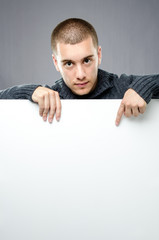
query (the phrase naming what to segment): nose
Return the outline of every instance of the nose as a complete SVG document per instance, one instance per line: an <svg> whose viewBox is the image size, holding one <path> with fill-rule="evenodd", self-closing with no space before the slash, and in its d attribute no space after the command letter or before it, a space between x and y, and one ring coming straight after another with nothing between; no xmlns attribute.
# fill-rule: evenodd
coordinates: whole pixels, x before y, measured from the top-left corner
<svg viewBox="0 0 159 240"><path fill-rule="evenodd" d="M86 76L85 71L83 66L79 65L78 64L76 71L76 78L79 80L83 80Z"/></svg>

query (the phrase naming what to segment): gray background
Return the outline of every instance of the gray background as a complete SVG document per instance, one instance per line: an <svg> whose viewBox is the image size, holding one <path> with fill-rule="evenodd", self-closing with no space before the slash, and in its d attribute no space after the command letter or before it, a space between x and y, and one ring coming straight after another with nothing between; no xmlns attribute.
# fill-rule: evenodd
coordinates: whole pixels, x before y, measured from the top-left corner
<svg viewBox="0 0 159 240"><path fill-rule="evenodd" d="M61 21L67 18L74 17L84 18L93 24L98 34L100 44L103 50L103 59L101 67L107 71L120 74L124 72L127 74L147 74L159 72L159 20L159 0L79 0L59 0L55 1L51 0L0 0L0 88L2 89L14 85L28 83L38 83L42 84L46 83L52 85L56 79L60 78L60 74L55 71L51 57L50 36L53 28Z"/></svg>

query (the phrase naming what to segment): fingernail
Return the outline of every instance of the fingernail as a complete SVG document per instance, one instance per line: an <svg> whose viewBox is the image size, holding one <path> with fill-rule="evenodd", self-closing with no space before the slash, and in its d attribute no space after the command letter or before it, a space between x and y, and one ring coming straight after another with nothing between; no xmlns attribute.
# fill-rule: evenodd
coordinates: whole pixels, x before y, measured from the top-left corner
<svg viewBox="0 0 159 240"><path fill-rule="evenodd" d="M52 119L49 119L49 123L52 123Z"/></svg>
<svg viewBox="0 0 159 240"><path fill-rule="evenodd" d="M119 124L119 122L116 121L115 124L117 127Z"/></svg>

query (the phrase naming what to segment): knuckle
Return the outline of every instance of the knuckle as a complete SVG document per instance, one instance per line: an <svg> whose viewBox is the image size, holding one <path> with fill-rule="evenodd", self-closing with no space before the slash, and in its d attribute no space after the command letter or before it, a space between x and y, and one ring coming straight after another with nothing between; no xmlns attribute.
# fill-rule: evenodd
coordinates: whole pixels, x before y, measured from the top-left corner
<svg viewBox="0 0 159 240"><path fill-rule="evenodd" d="M57 107L53 106L52 105L51 112L53 115L54 113L56 109L56 108Z"/></svg>
<svg viewBox="0 0 159 240"><path fill-rule="evenodd" d="M55 96L55 92L52 90L51 89L50 93L49 93L51 97L54 97Z"/></svg>
<svg viewBox="0 0 159 240"><path fill-rule="evenodd" d="M137 108L138 105L136 104L138 103L134 103L130 106L133 108Z"/></svg>
<svg viewBox="0 0 159 240"><path fill-rule="evenodd" d="M44 109L44 101L41 101L39 102L38 103L40 109Z"/></svg>
<svg viewBox="0 0 159 240"><path fill-rule="evenodd" d="M42 115L44 111L44 108L41 108L40 106L39 110L39 114Z"/></svg>
<svg viewBox="0 0 159 240"><path fill-rule="evenodd" d="M126 112L124 113L125 117L129 118L131 115L132 114Z"/></svg>
<svg viewBox="0 0 159 240"><path fill-rule="evenodd" d="M58 116L60 116L60 112L56 112L56 116L60 117Z"/></svg>
<svg viewBox="0 0 159 240"><path fill-rule="evenodd" d="M139 111L142 115L145 111L145 110L141 108L140 110L139 108Z"/></svg>
<svg viewBox="0 0 159 240"><path fill-rule="evenodd" d="M138 116L138 113L134 113L133 116L136 117Z"/></svg>
<svg viewBox="0 0 159 240"><path fill-rule="evenodd" d="M146 106L145 105L140 103L138 106L140 106L138 107L142 109Z"/></svg>
<svg viewBox="0 0 159 240"><path fill-rule="evenodd" d="M130 102L126 102L125 104L127 108L130 108L131 107L131 103Z"/></svg>
<svg viewBox="0 0 159 240"><path fill-rule="evenodd" d="M39 95L39 100L42 101L43 101L44 97L44 95L42 94Z"/></svg>
<svg viewBox="0 0 159 240"><path fill-rule="evenodd" d="M49 92L46 91L44 94L44 97L48 97L49 96Z"/></svg>
<svg viewBox="0 0 159 240"><path fill-rule="evenodd" d="M55 92L56 97L59 98L59 93L57 92Z"/></svg>
<svg viewBox="0 0 159 240"><path fill-rule="evenodd" d="M43 112L44 110L43 106L39 106L39 112Z"/></svg>
<svg viewBox="0 0 159 240"><path fill-rule="evenodd" d="M57 109L57 111L61 111L62 107L60 104Z"/></svg>
<svg viewBox="0 0 159 240"><path fill-rule="evenodd" d="M49 110L49 108L47 107L45 107L44 112L44 114L47 114Z"/></svg>
<svg viewBox="0 0 159 240"><path fill-rule="evenodd" d="M127 117L127 113L125 112L124 111L124 116Z"/></svg>
<svg viewBox="0 0 159 240"><path fill-rule="evenodd" d="M121 102L121 106L124 107L125 103L124 97Z"/></svg>
<svg viewBox="0 0 159 240"><path fill-rule="evenodd" d="M43 115L43 111L39 111L39 115L42 116Z"/></svg>
<svg viewBox="0 0 159 240"><path fill-rule="evenodd" d="M49 116L50 119L52 119L54 115L53 113L50 113Z"/></svg>

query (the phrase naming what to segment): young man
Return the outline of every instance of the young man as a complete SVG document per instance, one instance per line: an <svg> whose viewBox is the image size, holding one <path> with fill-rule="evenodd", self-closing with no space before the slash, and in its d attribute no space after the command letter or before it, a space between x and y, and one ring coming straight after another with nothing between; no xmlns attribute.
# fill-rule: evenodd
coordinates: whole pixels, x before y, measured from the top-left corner
<svg viewBox="0 0 159 240"><path fill-rule="evenodd" d="M58 121L61 115L61 103L60 99L122 99L117 115L115 123L119 125L123 113L126 117L137 116L141 113L144 113L148 102L153 98L159 98L159 75L139 76L127 76L123 74L119 77L116 75L99 69L102 55L101 52L101 48L98 44L98 38L95 30L91 24L81 19L74 18L72 19L67 19L56 26L52 33L51 38L52 53L53 60L56 70L60 72L62 78L56 82L52 87L47 86L43 87L36 85L29 85L17 86L0 92L0 98L29 99L39 104L39 113L46 122L48 114L48 121L51 123L55 114Z"/></svg>

